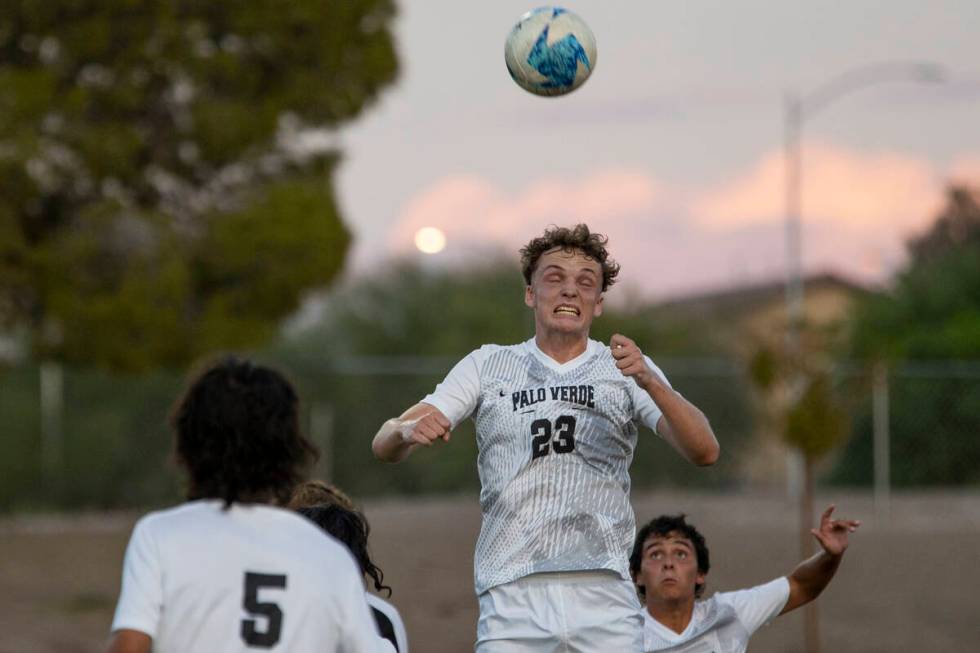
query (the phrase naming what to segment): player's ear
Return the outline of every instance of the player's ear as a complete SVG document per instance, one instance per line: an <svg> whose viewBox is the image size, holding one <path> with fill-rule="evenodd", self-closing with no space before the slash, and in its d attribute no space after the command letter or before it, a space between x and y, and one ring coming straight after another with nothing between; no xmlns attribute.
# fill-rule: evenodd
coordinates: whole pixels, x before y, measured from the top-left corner
<svg viewBox="0 0 980 653"><path fill-rule="evenodd" d="M593 317L597 318L602 315L603 309L604 292L600 292L597 302L594 306L593 313Z"/></svg>
<svg viewBox="0 0 980 653"><path fill-rule="evenodd" d="M637 573L632 576L634 586L637 591L644 590L645 592L645 585L642 581L640 576Z"/></svg>
<svg viewBox="0 0 980 653"><path fill-rule="evenodd" d="M532 285L527 285L525 289L525 304L529 307L534 307L534 293Z"/></svg>

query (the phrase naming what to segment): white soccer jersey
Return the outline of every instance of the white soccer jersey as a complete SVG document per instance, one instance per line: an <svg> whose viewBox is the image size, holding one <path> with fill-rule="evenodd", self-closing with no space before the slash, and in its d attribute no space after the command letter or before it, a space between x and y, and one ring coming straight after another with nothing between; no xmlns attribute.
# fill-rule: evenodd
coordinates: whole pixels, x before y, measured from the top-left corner
<svg viewBox="0 0 980 653"><path fill-rule="evenodd" d="M762 626L778 615L784 607L789 596L789 582L784 576L768 583L745 590L717 593L707 600L696 602L691 621L683 633L678 634L658 622L645 609L644 649L647 653L666 651L673 653L746 653L750 637Z"/></svg>
<svg viewBox="0 0 980 653"><path fill-rule="evenodd" d="M475 556L475 585L477 593L532 573L608 569L629 580L627 553L631 549L635 528L633 511L629 501L630 481L628 470L637 441L637 420L655 430L661 413L649 395L619 371L607 345L589 339L585 352L573 360L561 365L542 352L532 340L513 346L487 345L465 357L423 402L435 406L455 425L470 415L475 415L483 522ZM661 371L647 358L647 363L663 379Z"/></svg>
<svg viewBox="0 0 980 653"><path fill-rule="evenodd" d="M121 594L111 630L132 629L151 636L155 653L241 653L248 650L273 650L281 652L374 652L384 650L366 602L361 574L348 550L301 516L272 506L234 504L225 511L221 501L196 501L145 516L136 525L125 556Z"/></svg>
<svg viewBox="0 0 980 653"><path fill-rule="evenodd" d="M366 596L368 604L372 611L376 622L383 637L393 641L393 645L397 653L408 653L408 644L406 630L400 615L395 606L376 595L367 592Z"/></svg>

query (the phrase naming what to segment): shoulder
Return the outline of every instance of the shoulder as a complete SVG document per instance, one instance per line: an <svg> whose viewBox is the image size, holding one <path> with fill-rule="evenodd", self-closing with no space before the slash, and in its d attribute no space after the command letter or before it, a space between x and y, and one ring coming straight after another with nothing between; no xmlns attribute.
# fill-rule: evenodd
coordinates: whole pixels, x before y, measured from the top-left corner
<svg viewBox="0 0 980 653"><path fill-rule="evenodd" d="M780 577L766 583L749 588L735 591L718 593L711 597L720 602L732 606L742 622L753 625L753 629L777 615L788 599L790 590L788 579L784 577Z"/></svg>
<svg viewBox="0 0 980 653"><path fill-rule="evenodd" d="M789 585L787 577L780 577L759 585L744 589L726 592L719 592L710 597L714 600L731 604L741 602L762 600L766 597L785 593L788 594L789 590Z"/></svg>
<svg viewBox="0 0 980 653"><path fill-rule="evenodd" d="M457 368L463 365L470 364L474 364L478 367L482 367L483 363L494 355L501 351L509 349L509 347L495 344L485 344L478 348L471 351L459 360L456 366Z"/></svg>
<svg viewBox="0 0 980 653"><path fill-rule="evenodd" d="M472 362L481 373L488 363L498 364L503 361L525 359L532 355L531 341L524 342L510 345L486 344L468 354L461 362L468 361Z"/></svg>
<svg viewBox="0 0 980 653"><path fill-rule="evenodd" d="M592 356L597 356L605 358L612 358L610 347L606 343L589 338L587 344L588 350Z"/></svg>
<svg viewBox="0 0 980 653"><path fill-rule="evenodd" d="M223 510L221 501L203 500L192 501L169 508L150 512L140 518L134 528L134 532L147 533L188 526L200 521L210 519L217 516Z"/></svg>
<svg viewBox="0 0 980 653"><path fill-rule="evenodd" d="M264 505L252 507L250 516L255 526L278 531L279 535L292 541L298 546L315 548L318 554L322 552L346 558L350 557L348 549L338 541L303 516L293 511L281 507Z"/></svg>
<svg viewBox="0 0 980 653"><path fill-rule="evenodd" d="M509 345L491 344L485 344L473 351L470 355L485 359L499 354L508 355L506 354L524 356L531 353L530 344L531 340Z"/></svg>

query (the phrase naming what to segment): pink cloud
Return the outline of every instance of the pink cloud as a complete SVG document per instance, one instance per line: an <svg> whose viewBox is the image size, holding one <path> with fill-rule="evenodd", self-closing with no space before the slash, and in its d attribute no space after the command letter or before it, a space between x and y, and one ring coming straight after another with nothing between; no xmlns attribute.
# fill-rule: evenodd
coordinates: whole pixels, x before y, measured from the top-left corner
<svg viewBox="0 0 980 653"><path fill-rule="evenodd" d="M493 248L513 253L548 225L583 221L610 237L613 256L623 264L622 280L644 294L660 296L782 277L784 272L783 175L781 152L766 153L754 165L723 183L691 187L671 185L642 169L601 170L577 179L544 178L512 193L479 176L453 175L440 179L407 202L390 234L389 247L395 255L410 252L415 231L424 226L436 226L447 234L448 245L443 262L471 261L473 254ZM869 153L830 145L806 143L803 231L804 265L807 270L836 270L868 283L885 279L904 259L904 239L927 226L944 200L944 183L949 174L980 177L980 157L963 157L946 172L910 155L890 152Z"/></svg>
<svg viewBox="0 0 980 653"><path fill-rule="evenodd" d="M451 246L493 243L512 245L524 242L550 223L567 224L584 221L592 223L597 219L613 220L649 214L654 210L661 194L660 184L645 172L632 170L605 170L578 180L540 179L516 195L509 195L482 178L466 175L454 175L441 179L414 197L407 203L390 235L389 246L396 253L410 250L415 231L423 227L436 227L444 231Z"/></svg>
<svg viewBox="0 0 980 653"><path fill-rule="evenodd" d="M887 152L868 153L821 143L807 143L803 146L802 213L804 222L812 224L827 223L849 230L875 230L883 228L903 232L923 226L937 209L937 198L941 198L942 179L928 162L901 153ZM691 207L692 215L707 227L721 230L741 225L781 221L785 215L784 164L782 152L771 152L763 157L752 169L715 188L706 189Z"/></svg>
<svg viewBox="0 0 980 653"><path fill-rule="evenodd" d="M950 168L949 179L953 183L965 184L974 187L980 188L980 155L975 156L967 156L954 161Z"/></svg>

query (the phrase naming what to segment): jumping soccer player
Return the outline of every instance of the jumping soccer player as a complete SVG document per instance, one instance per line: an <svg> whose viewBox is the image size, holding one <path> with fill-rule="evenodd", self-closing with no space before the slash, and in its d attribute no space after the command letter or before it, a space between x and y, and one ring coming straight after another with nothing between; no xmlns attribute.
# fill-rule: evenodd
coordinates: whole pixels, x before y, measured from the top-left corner
<svg viewBox="0 0 980 653"><path fill-rule="evenodd" d="M713 651L717 653L745 653L750 636L760 627L775 617L789 612L816 599L834 576L848 544L848 534L857 530L860 522L852 520L835 520L831 518L834 507L830 505L822 515L819 528L810 530L822 547L821 552L799 564L790 575L749 589L714 594L710 599L700 600L710 566L708 550L703 536L681 516L661 516L648 523L638 534L630 559L631 571L639 593L645 602L645 651Z"/></svg>
<svg viewBox="0 0 980 653"><path fill-rule="evenodd" d="M175 407L172 417L178 462L189 475L188 503L143 517L135 527L125 556L121 593L112 627L111 653L239 653L244 650L371 652L390 650L377 633L366 602L360 574L347 549L297 514L275 506L284 504L316 450L300 433L297 397L291 385L275 371L229 357L210 368L193 381Z"/></svg>
<svg viewBox="0 0 980 653"><path fill-rule="evenodd" d="M629 499L629 467L637 439L637 421L650 427L695 465L713 465L720 449L704 414L670 387L662 373L631 339L617 333L606 346L589 338L591 322L602 313L604 293L614 282L620 267L608 256L605 237L580 224L573 228L551 228L521 249L526 304L535 314L535 337L512 346L486 345L463 358L431 394L400 416L384 423L374 439L373 450L378 459L400 462L415 448L449 440L452 429L471 414L475 416L483 520L475 557L475 586L480 605L477 650L481 653L535 650L640 651L642 644L642 618L630 578L627 557L636 525Z"/></svg>

